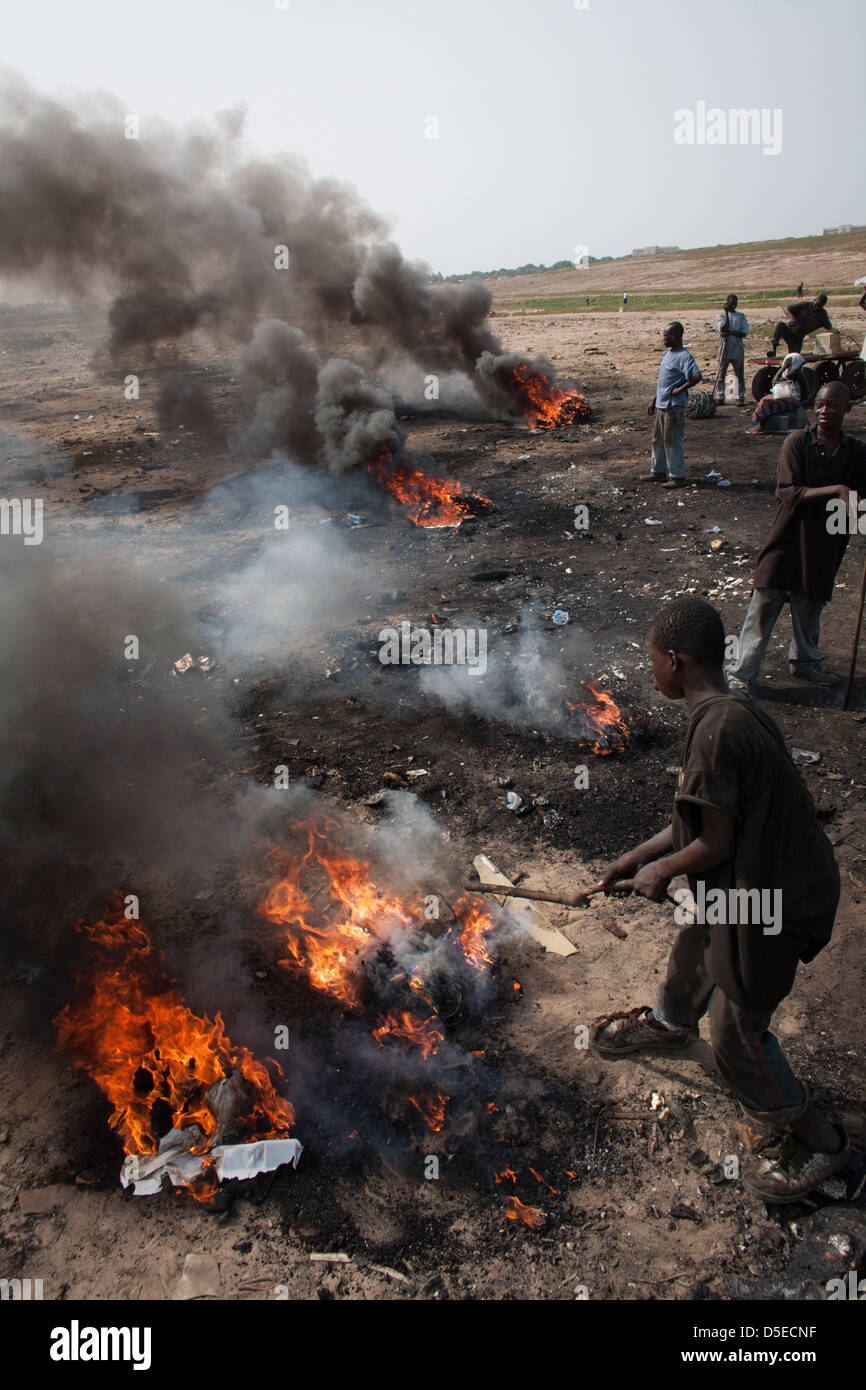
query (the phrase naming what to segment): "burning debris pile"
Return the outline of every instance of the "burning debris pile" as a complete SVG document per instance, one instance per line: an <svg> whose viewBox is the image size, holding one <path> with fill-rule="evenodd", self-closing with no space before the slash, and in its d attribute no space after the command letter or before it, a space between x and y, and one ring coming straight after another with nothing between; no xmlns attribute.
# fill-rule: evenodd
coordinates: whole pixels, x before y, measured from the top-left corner
<svg viewBox="0 0 866 1390"><path fill-rule="evenodd" d="M55 1019L58 1044L99 1086L112 1107L109 1125L118 1132L128 1158L123 1171L124 1180L136 1182L165 1167L174 1185L187 1188L198 1201L210 1201L216 1192L222 1167L233 1176L228 1135L237 1134L244 1146L287 1137L294 1122L294 1108L278 1092L268 1067L281 1074L277 1062L263 1063L228 1038L219 1012L214 1020L192 1013L166 974L163 960L142 923L126 918L123 897L118 893L111 899L104 919L91 925L77 923L77 929L87 939L89 959L78 980L79 1001L67 1005ZM293 1140L267 1157L297 1163L301 1147ZM159 1190L159 1181L143 1190ZM158 1165L145 1162L158 1156Z"/></svg>
<svg viewBox="0 0 866 1390"><path fill-rule="evenodd" d="M429 1131L441 1131L450 1095L443 1091L441 1077L457 1064L459 1050L445 1041L448 1024L490 999L493 992L487 973L493 962L490 939L496 926L483 902L463 893L452 903L436 893L413 899L380 888L370 875L370 862L356 858L343 847L345 829L337 819L323 813L292 827L291 836L302 843L291 851L274 846L267 855L269 872L278 875L258 908L262 917L277 928L287 956L280 965L348 1013L368 1015L375 1020L370 1032L375 1044L406 1059L407 1102L419 1113Z"/></svg>
<svg viewBox="0 0 866 1390"><path fill-rule="evenodd" d="M181 132L161 122L149 122L147 139L129 138L123 106L103 96L88 117L38 95L21 80L7 74L0 88L0 151L4 167L4 212L0 234L0 274L83 298L108 288L113 296L109 313L111 370L127 373L169 345L174 363L157 412L173 425L200 428L213 414L201 381L176 365L177 345L201 329L243 344L237 358L246 417L229 432L232 448L257 455L277 449L336 472L366 468L374 479L406 505L410 520L425 527L456 524L487 501L467 498L459 484L428 473L408 450L395 416L401 364L414 363L431 382L454 373L464 379L464 409L489 418L492 413L546 429L588 418L589 405L577 391L560 388L553 365L505 353L489 322L492 294L480 281L436 286L423 262L409 262L387 237L385 224L347 186L314 178L298 158L251 159L243 149L241 116L224 112L210 128ZM344 355L347 334L354 339L351 361Z"/></svg>
<svg viewBox="0 0 866 1390"><path fill-rule="evenodd" d="M597 755L603 756L624 751L631 737L629 717L623 714L608 693L600 690L592 682L584 682L585 688L591 692L595 700L573 703L566 700L564 704L575 721L580 721L578 738L581 744Z"/></svg>
<svg viewBox="0 0 866 1390"><path fill-rule="evenodd" d="M375 458L367 463L368 470L378 484L393 495L406 507L409 519L419 526L433 529L443 527L459 527L465 518L482 514L490 505L489 500L476 494L465 493L459 481L433 477L407 461L398 462L384 445Z"/></svg>

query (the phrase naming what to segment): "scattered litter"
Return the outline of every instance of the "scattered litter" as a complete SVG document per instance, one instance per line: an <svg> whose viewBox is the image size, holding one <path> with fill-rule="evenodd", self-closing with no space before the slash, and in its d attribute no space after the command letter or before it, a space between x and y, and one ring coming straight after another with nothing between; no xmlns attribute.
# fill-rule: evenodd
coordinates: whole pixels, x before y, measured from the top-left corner
<svg viewBox="0 0 866 1390"><path fill-rule="evenodd" d="M704 534L709 534L716 535L720 533L721 529L718 525L708 528L704 528Z"/></svg>
<svg viewBox="0 0 866 1390"><path fill-rule="evenodd" d="M792 758L795 764L814 764L819 762L821 758L821 754L817 752L813 752L799 748L794 747L792 750Z"/></svg>
<svg viewBox="0 0 866 1390"><path fill-rule="evenodd" d="M19 1192L19 1207L22 1215L44 1215L49 1213L58 1205L65 1200L67 1193L61 1185L52 1185L42 1188L27 1190Z"/></svg>
<svg viewBox="0 0 866 1390"><path fill-rule="evenodd" d="M725 488L731 486L731 482L727 479L721 478L716 486Z"/></svg>
<svg viewBox="0 0 866 1390"><path fill-rule="evenodd" d="M662 521L650 518L645 518L643 523L647 526L662 526Z"/></svg>
<svg viewBox="0 0 866 1390"><path fill-rule="evenodd" d="M374 808L382 806L385 801L386 793L380 790L363 800L363 805Z"/></svg>
<svg viewBox="0 0 866 1390"><path fill-rule="evenodd" d="M505 789L509 788L513 786L513 776L509 775L497 776L495 782L496 786Z"/></svg>
<svg viewBox="0 0 866 1390"><path fill-rule="evenodd" d="M651 1103L650 1107L652 1111L656 1111L664 1105L664 1100L660 1093L653 1091L650 1098Z"/></svg>
<svg viewBox="0 0 866 1390"><path fill-rule="evenodd" d="M344 523L347 527L354 528L360 528L367 527L371 525L369 518L365 514L357 513L359 514L348 513L344 519Z"/></svg>
<svg viewBox="0 0 866 1390"><path fill-rule="evenodd" d="M555 625L566 625L569 621L569 613L565 610L558 609L553 613L552 620Z"/></svg>
<svg viewBox="0 0 866 1390"><path fill-rule="evenodd" d="M325 1263L334 1263L347 1264L351 1262L349 1256L344 1252L337 1252L333 1253L310 1253L309 1258L310 1262Z"/></svg>
<svg viewBox="0 0 866 1390"><path fill-rule="evenodd" d="M507 793L506 801L507 809L512 812L519 810L523 803L521 797L515 792L512 791Z"/></svg>
<svg viewBox="0 0 866 1390"><path fill-rule="evenodd" d="M182 1301L203 1298L223 1298L223 1291L221 1285L219 1265L214 1255L190 1253L186 1256L182 1274L173 1295L173 1300Z"/></svg>
<svg viewBox="0 0 866 1390"><path fill-rule="evenodd" d="M721 473L716 470L711 470L706 476L707 479L717 479L722 477Z"/></svg>
<svg viewBox="0 0 866 1390"><path fill-rule="evenodd" d="M518 457L517 461L528 461L532 458L530 454L525 454Z"/></svg>
<svg viewBox="0 0 866 1390"><path fill-rule="evenodd" d="M215 659L203 655L195 658L188 652L172 664L172 675L179 676L195 668L206 674L213 670L216 664Z"/></svg>
<svg viewBox="0 0 866 1390"><path fill-rule="evenodd" d="M429 770L421 768L423 769L411 769L407 771L406 776L409 778L420 778L429 775Z"/></svg>
<svg viewBox="0 0 866 1390"><path fill-rule="evenodd" d="M711 542L710 549L717 554L724 546L725 542L724 538L717 538Z"/></svg>
<svg viewBox="0 0 866 1390"><path fill-rule="evenodd" d="M122 1164L120 1178L123 1188L132 1186L135 1196L153 1195L161 1190L163 1178L168 1177L174 1186L188 1185L206 1169L211 1170L220 1181L231 1178L246 1179L290 1163L296 1168L302 1152L302 1145L296 1139L275 1139L246 1144L221 1145L210 1149L206 1154L193 1154L189 1150L203 1141L203 1134L199 1126L193 1124L182 1131L172 1129L161 1139L157 1155L127 1155Z"/></svg>

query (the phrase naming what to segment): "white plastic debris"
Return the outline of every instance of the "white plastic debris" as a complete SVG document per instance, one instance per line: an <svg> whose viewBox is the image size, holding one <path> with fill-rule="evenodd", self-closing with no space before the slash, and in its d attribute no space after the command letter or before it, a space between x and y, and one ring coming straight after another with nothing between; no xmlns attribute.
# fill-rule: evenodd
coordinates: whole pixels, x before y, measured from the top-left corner
<svg viewBox="0 0 866 1390"><path fill-rule="evenodd" d="M706 475L707 479L720 478L722 476L720 472L716 470L712 470Z"/></svg>
<svg viewBox="0 0 866 1390"><path fill-rule="evenodd" d="M645 518L643 523L647 526L662 526L662 521L650 518Z"/></svg>
<svg viewBox="0 0 866 1390"><path fill-rule="evenodd" d="M795 764L814 764L819 762L821 757L820 753L794 747L792 750L792 758Z"/></svg>
<svg viewBox="0 0 866 1390"><path fill-rule="evenodd" d="M718 487L724 487L722 488L730 487L731 483L729 479L720 478L717 484Z"/></svg>
<svg viewBox="0 0 866 1390"><path fill-rule="evenodd" d="M191 1126L183 1131L172 1129L161 1139L157 1155L127 1155L122 1164L120 1178L123 1188L132 1186L135 1196L153 1195L161 1191L163 1178L168 1176L173 1186L188 1185L210 1167L219 1181L230 1178L247 1179L290 1163L296 1168L303 1150L299 1141L294 1139L270 1139L248 1144L220 1145L203 1154L193 1154L189 1150L203 1140L202 1130L197 1126Z"/></svg>

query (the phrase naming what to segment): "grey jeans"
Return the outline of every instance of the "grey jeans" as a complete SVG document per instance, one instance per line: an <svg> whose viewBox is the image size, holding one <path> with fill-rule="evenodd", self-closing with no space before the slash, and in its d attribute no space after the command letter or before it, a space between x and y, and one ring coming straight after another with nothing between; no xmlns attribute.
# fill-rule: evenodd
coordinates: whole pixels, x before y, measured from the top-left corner
<svg viewBox="0 0 866 1390"><path fill-rule="evenodd" d="M665 409L656 409L652 441L652 472L663 475L669 471L671 477L684 479L686 475L685 464L684 432L686 410L684 406Z"/></svg>
<svg viewBox="0 0 866 1390"><path fill-rule="evenodd" d="M784 1128L797 1121L805 1111L808 1099L805 1089L795 1077L775 1036L769 1030L773 1012L750 1012L735 1003L710 981L706 965L706 953L712 928L700 923L680 928L669 959L665 981L658 991L654 1012L657 1019L676 1027L696 1028L701 1018L709 1012L712 1051L719 1074L748 1116L774 1128Z"/></svg>
<svg viewBox="0 0 866 1390"><path fill-rule="evenodd" d="M788 652L789 662L796 667L818 667L824 660L823 653L819 650L820 626L824 603L808 600L799 595L776 589L754 589L739 640L738 661L729 673L742 681L757 679L773 629L786 603L790 603L793 633Z"/></svg>

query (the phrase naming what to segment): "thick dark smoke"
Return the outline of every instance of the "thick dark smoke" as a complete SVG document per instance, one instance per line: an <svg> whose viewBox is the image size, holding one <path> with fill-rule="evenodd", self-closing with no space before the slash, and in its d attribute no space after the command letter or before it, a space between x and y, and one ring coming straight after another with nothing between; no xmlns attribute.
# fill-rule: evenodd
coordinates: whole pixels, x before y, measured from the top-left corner
<svg viewBox="0 0 866 1390"><path fill-rule="evenodd" d="M210 124L182 130L147 116L134 131L120 102L104 95L70 107L36 93L18 76L6 73L0 84L0 275L58 294L83 298L109 293L110 350L118 361L154 352L202 330L248 344L238 357L247 418L231 430L232 447L255 455L279 448L339 471L366 463L383 443L393 452L403 448L394 412L407 360L429 375L465 373L465 391L448 386L448 398L482 414L522 415L527 402L508 384L511 362L489 324L491 294L483 283L434 285L427 265L408 261L387 236L387 226L347 185L314 177L301 159L287 156L252 158L244 148L242 112L221 113ZM176 381L164 391L160 417L167 426L207 427L211 413L201 381L188 387ZM328 342L340 338L339 358L347 357L346 335L356 338L350 361L332 362ZM301 323L317 347L310 348L295 323ZM536 363L552 381L554 368Z"/></svg>

